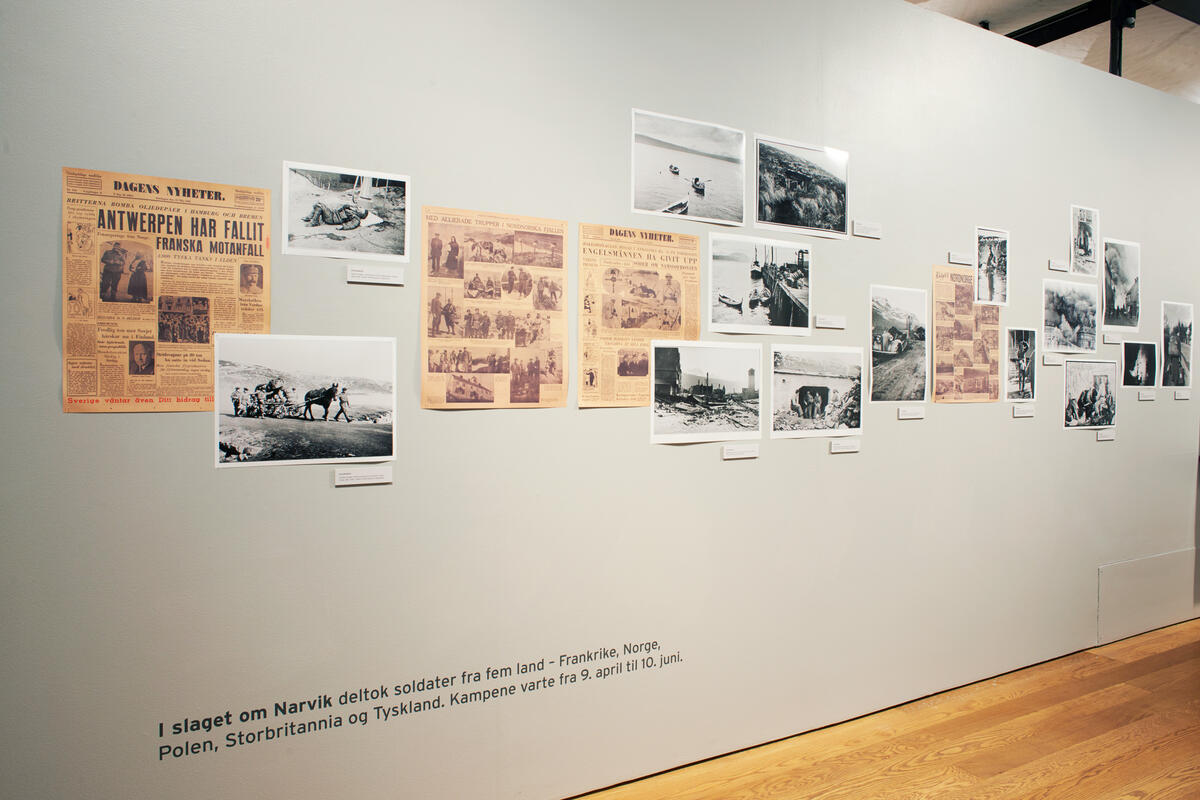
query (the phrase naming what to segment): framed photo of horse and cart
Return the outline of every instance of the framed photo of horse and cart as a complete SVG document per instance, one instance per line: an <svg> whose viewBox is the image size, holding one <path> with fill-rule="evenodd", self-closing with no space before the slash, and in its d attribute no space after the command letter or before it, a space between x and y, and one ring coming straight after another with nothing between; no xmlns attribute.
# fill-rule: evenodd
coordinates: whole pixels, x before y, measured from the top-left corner
<svg viewBox="0 0 1200 800"><path fill-rule="evenodd" d="M396 368L396 338L218 334L215 338L214 458L217 467L368 462L395 460Z"/></svg>

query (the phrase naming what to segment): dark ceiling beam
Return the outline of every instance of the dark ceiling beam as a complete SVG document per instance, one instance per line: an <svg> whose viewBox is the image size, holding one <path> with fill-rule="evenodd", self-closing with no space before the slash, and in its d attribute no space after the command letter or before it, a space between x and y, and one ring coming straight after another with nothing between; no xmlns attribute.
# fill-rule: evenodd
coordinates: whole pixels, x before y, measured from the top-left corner
<svg viewBox="0 0 1200 800"><path fill-rule="evenodd" d="M1038 47L1093 27L1109 22L1112 17L1112 0L1090 0L1090 1L1028 26L1007 34L1008 37L1034 47ZM1164 0L1158 4L1165 8L1168 2L1179 2L1184 5L1200 5L1200 0ZM1151 4L1145 0L1132 0L1129 4L1134 11Z"/></svg>
<svg viewBox="0 0 1200 800"><path fill-rule="evenodd" d="M1188 20L1193 23L1200 24L1200 0L1158 0L1152 4L1162 9Z"/></svg>

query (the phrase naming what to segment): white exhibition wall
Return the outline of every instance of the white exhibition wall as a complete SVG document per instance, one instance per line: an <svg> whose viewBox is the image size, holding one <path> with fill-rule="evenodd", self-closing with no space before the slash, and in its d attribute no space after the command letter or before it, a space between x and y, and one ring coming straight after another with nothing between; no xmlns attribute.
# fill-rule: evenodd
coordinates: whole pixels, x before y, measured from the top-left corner
<svg viewBox="0 0 1200 800"><path fill-rule="evenodd" d="M1122 390L1116 442L1061 428L1062 367L1039 366L1036 417L1014 420L1008 403L928 407L926 420L898 422L895 406L868 405L861 454L830 455L826 441L763 440L758 460L722 463L719 445L649 446L645 409L591 410L565 409L452 413L419 410L419 261L402 289L345 284L343 262L273 253L273 332L398 337L400 389L395 485L333 489L328 466L215 471L208 414L63 415L60 411L60 167L70 166L270 188L279 236L280 163L287 159L410 174L413 203L567 219L574 314L577 224L608 223L707 235L712 225L634 215L629 209L630 108L642 108L849 151L851 217L882 224L883 239L813 240L815 311L847 317L845 331L819 331L804 343L868 346L868 284L930 287L932 266L972 246L976 224L1011 230L1011 302L1000 324L1038 328L1047 259L1066 257L1069 204L1099 207L1103 234L1143 244L1143 338L1153 338L1161 300L1200 303L1194 217L1200 205L1200 108L893 0L751 2L262 3L23 3L0 0L0 229L9 283L0 301L8 345L0 355L6 391L0 551L0 795L29 798L557 798L761 742L1090 646L1098 641L1098 568L1194 549L1199 400L1141 402ZM548 659L542 678L581 672L589 664L559 665L559 656L653 640L678 663L614 675L570 683L523 693L517 677L487 680L485 668ZM363 712L368 722L227 748L224 734ZM1175 571L1163 595L1176 611L1145 610L1136 624L1159 625L1197 614L1191 570ZM342 706L343 691L454 675L454 687ZM464 673L479 670L483 689L517 684L516 695L449 706ZM171 723L230 711L233 727L171 737ZM373 707L441 696L443 708L384 719ZM329 694L333 708L277 717L274 705ZM208 739L218 750L159 760L160 746ZM1134 596L1159 573L1145 568L1113 583ZM238 724L238 712L260 708L269 720Z"/></svg>

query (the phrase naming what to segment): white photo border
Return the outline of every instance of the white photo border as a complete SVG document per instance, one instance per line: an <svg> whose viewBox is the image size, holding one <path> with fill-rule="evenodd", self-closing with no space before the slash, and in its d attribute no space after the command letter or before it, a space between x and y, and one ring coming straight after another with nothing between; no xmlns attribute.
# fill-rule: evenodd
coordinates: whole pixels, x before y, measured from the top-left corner
<svg viewBox="0 0 1200 800"><path fill-rule="evenodd" d="M848 239L851 225L849 181L849 152L836 147L815 145L764 134L755 133L752 141L754 169L753 178L754 211L753 216L753 227L767 230L786 231L796 234L831 239ZM760 153L759 142L772 143L788 147L824 153L829 156L844 160L844 177L846 200L845 228L840 231L779 223L763 222L759 220L758 184Z"/></svg>
<svg viewBox="0 0 1200 800"><path fill-rule="evenodd" d="M343 259L344 260L372 261L402 264L411 263L411 247L415 205L412 201L411 179L405 175L366 170L355 168L290 161L284 161L282 169L281 206L281 254ZM386 179L405 182L405 210L404 255L342 251L334 249L311 248L290 244L289 220L292 212L290 197L290 172L294 169L299 169Z"/></svg>

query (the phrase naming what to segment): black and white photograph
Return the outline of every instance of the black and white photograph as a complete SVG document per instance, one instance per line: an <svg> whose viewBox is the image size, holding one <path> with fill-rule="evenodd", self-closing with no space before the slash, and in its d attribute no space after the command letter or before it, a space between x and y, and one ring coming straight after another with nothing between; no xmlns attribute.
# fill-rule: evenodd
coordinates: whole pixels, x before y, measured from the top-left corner
<svg viewBox="0 0 1200 800"><path fill-rule="evenodd" d="M99 245L100 256L98 264L100 277L99 298L102 302L137 303L149 303L154 293L154 248L149 242L139 241L127 237L120 239L101 239Z"/></svg>
<svg viewBox="0 0 1200 800"><path fill-rule="evenodd" d="M1122 378L1121 385L1125 387L1153 387L1157 385L1158 365L1158 347L1156 342L1135 341L1125 340L1122 344Z"/></svg>
<svg viewBox="0 0 1200 800"><path fill-rule="evenodd" d="M759 381L763 348L758 344L731 344L707 342L681 342L656 340L651 343L650 371L653 375L654 393L651 409L651 444L746 440L762 438Z"/></svg>
<svg viewBox="0 0 1200 800"><path fill-rule="evenodd" d="M1116 389L1119 384L1117 373L1118 367L1116 361L1086 360L1067 359L1065 363L1064 380L1064 428L1098 429L1115 426L1117 407Z"/></svg>
<svg viewBox="0 0 1200 800"><path fill-rule="evenodd" d="M227 334L214 335L215 385L214 424L216 467L341 463L393 460L395 456L394 420L396 411L396 342L395 338Z"/></svg>
<svg viewBox="0 0 1200 800"><path fill-rule="evenodd" d="M846 347L794 345L773 345L771 355L771 438L802 438L862 435L862 383L864 367L863 348Z"/></svg>
<svg viewBox="0 0 1200 800"><path fill-rule="evenodd" d="M1008 305L1008 284L1009 232L998 228L976 227L976 285L975 302L990 305Z"/></svg>
<svg viewBox="0 0 1200 800"><path fill-rule="evenodd" d="M649 355L647 350L640 348L620 348L618 352L619 358L617 369L618 376L625 377L646 377L649 373Z"/></svg>
<svg viewBox="0 0 1200 800"><path fill-rule="evenodd" d="M240 265L239 274L240 272L239 293L245 295L260 295L263 291L263 269L261 265L257 263L244 263Z"/></svg>
<svg viewBox="0 0 1200 800"><path fill-rule="evenodd" d="M1071 212L1070 233L1070 261L1069 270L1072 274L1093 277L1097 277L1099 262L1099 213L1097 209L1073 205L1069 208Z"/></svg>
<svg viewBox="0 0 1200 800"><path fill-rule="evenodd" d="M131 340L128 344L129 375L155 375L155 342L150 340Z"/></svg>
<svg viewBox="0 0 1200 800"><path fill-rule="evenodd" d="M293 162L283 162L283 225L282 252L286 255L304 255L406 263L410 260L409 251L408 196L409 180L408 176L341 167Z"/></svg>
<svg viewBox="0 0 1200 800"><path fill-rule="evenodd" d="M1096 352L1099 293L1095 284L1053 279L1043 279L1043 351L1048 352Z"/></svg>
<svg viewBox="0 0 1200 800"><path fill-rule="evenodd" d="M512 229L469 224L440 223L429 226L429 239L425 247L428 276L438 278L464 278L470 281L478 267L473 265L471 272L465 271L465 264L470 261L474 265L487 264L506 265L493 268L494 273L505 285L507 293L518 292L524 298L532 289L532 277L525 268L516 269L512 267L517 232ZM526 260L536 260L531 251L524 251Z"/></svg>
<svg viewBox="0 0 1200 800"><path fill-rule="evenodd" d="M870 285L871 321L871 349L870 398L871 402L923 402L927 399L928 371L927 327L928 321L928 296L926 290L882 285Z"/></svg>
<svg viewBox="0 0 1200 800"><path fill-rule="evenodd" d="M1163 301L1162 309L1162 387L1171 387L1190 388L1191 384L1192 330L1194 318L1193 304Z"/></svg>
<svg viewBox="0 0 1200 800"><path fill-rule="evenodd" d="M1108 328L1137 330L1140 323L1140 244L1133 242L1107 238L1103 240L1104 262L1104 306L1103 327Z"/></svg>
<svg viewBox="0 0 1200 800"><path fill-rule="evenodd" d="M1005 401L1036 401L1037 332L1033 329L1013 328L1005 328L1005 356L1002 365L1004 372L1004 391Z"/></svg>
<svg viewBox="0 0 1200 800"><path fill-rule="evenodd" d="M559 235L517 230L514 235L512 263L519 265L562 269L564 261L564 248L563 237Z"/></svg>
<svg viewBox="0 0 1200 800"><path fill-rule="evenodd" d="M756 225L778 226L803 234L839 238L847 237L849 221L847 207L848 153L835 148L815 146L757 135L755 141L757 186Z"/></svg>
<svg viewBox="0 0 1200 800"><path fill-rule="evenodd" d="M158 341L166 343L209 344L211 331L210 300L206 297L160 295L158 299Z"/></svg>
<svg viewBox="0 0 1200 800"><path fill-rule="evenodd" d="M452 374L447 377L445 401L449 403L495 403L495 376L490 374L468 374L462 375Z"/></svg>
<svg viewBox="0 0 1200 800"><path fill-rule="evenodd" d="M724 333L746 333L792 335L808 335L812 332L811 249L801 243L712 232L709 238L708 302L710 331Z"/></svg>
<svg viewBox="0 0 1200 800"><path fill-rule="evenodd" d="M738 226L744 222L745 158L745 135L742 131L715 124L634 109L632 113L632 203L634 212L671 216L684 216L689 219Z"/></svg>

